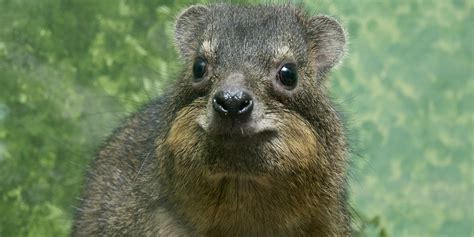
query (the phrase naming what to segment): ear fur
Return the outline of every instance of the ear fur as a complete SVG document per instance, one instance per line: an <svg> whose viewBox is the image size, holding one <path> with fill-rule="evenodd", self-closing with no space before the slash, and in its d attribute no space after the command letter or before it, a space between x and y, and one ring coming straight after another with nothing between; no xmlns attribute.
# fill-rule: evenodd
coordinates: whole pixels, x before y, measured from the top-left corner
<svg viewBox="0 0 474 237"><path fill-rule="evenodd" d="M209 10L206 6L200 5L194 5L182 11L176 20L174 39L175 40L175 44L181 56L184 58L191 56L193 51L197 45L197 39L202 32L206 23L206 16L209 12Z"/></svg>
<svg viewBox="0 0 474 237"><path fill-rule="evenodd" d="M320 16L311 17L307 22L306 26L307 36L309 41L311 58L313 58L318 74L324 75L341 61L345 54L346 48L346 35L341 25L332 17L320 15Z"/></svg>

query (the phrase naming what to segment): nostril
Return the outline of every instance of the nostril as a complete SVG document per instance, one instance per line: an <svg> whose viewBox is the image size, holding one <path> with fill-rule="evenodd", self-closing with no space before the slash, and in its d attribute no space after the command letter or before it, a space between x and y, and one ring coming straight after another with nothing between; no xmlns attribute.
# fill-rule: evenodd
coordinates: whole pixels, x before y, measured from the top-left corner
<svg viewBox="0 0 474 237"><path fill-rule="evenodd" d="M251 112L251 111L253 107L253 102L250 96L246 93L244 93L243 96L240 101L241 101L239 111L238 109L238 114L243 114L247 112Z"/></svg>
<svg viewBox="0 0 474 237"><path fill-rule="evenodd" d="M221 113L227 113L229 112L227 108L226 107L225 99L223 93L218 93L214 96L213 101L213 106L215 111Z"/></svg>
<svg viewBox="0 0 474 237"><path fill-rule="evenodd" d="M253 107L253 101L251 96L247 92L240 90L235 91L220 91L216 93L213 99L213 106L214 110L220 114L227 116L242 115L248 113L250 113Z"/></svg>

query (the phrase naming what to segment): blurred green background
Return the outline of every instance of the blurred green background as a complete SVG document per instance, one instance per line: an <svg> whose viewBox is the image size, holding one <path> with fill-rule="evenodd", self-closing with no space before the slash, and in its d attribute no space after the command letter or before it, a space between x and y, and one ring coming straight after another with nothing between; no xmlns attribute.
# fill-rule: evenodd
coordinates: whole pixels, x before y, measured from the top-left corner
<svg viewBox="0 0 474 237"><path fill-rule="evenodd" d="M354 151L351 173L351 203L357 213L355 227L361 236L473 236L474 177L473 170L474 121L473 22L474 1L453 0L355 1L308 0L299 2L310 12L334 15L346 26L350 37L350 51L344 63L332 73L329 87L335 102L345 113ZM180 66L172 44L173 19L177 12L196 1L100 0L0 0L0 236L66 236L70 230L73 212L81 189L84 171L101 143L118 123L141 104L156 96L177 76Z"/></svg>

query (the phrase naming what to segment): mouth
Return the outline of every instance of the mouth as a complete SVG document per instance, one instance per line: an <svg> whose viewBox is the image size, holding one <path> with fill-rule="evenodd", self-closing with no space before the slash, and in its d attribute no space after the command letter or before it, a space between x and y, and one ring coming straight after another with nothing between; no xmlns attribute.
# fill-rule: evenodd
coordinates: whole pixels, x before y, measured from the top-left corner
<svg viewBox="0 0 474 237"><path fill-rule="evenodd" d="M237 141L241 140L245 141L257 139L269 138L273 136L277 133L276 129L268 128L259 128L255 126L252 126L248 124L233 124L229 126L217 126L213 127L206 132L211 137L219 139L222 141Z"/></svg>
<svg viewBox="0 0 474 237"><path fill-rule="evenodd" d="M215 119L209 122L202 120L198 120L197 122L202 131L210 137L217 141L224 142L239 142L252 141L256 139L263 141L277 135L277 130L270 122L249 120L247 121L235 120L231 120Z"/></svg>
<svg viewBox="0 0 474 237"><path fill-rule="evenodd" d="M277 126L269 120L261 119L235 120L229 120L214 118L209 119L203 116L196 120L198 126L201 131L202 136L206 137L206 146L207 154L205 162L209 170L209 178L216 179L226 178L252 180L267 175L269 166L266 150L278 135Z"/></svg>

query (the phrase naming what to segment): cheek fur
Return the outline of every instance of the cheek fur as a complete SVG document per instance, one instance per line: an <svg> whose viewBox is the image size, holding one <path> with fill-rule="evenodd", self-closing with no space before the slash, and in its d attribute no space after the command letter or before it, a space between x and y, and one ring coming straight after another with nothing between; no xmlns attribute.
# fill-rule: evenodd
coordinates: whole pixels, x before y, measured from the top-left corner
<svg viewBox="0 0 474 237"><path fill-rule="evenodd" d="M195 166L203 163L203 157L205 150L204 146L206 138L196 120L204 109L195 103L185 107L178 112L176 117L172 124L171 128L166 139L164 140L164 144L170 152L174 158L175 166L176 166L175 171L185 176L192 167L196 168ZM201 168L201 169L192 169L196 171L201 170L202 172L206 169Z"/></svg>
<svg viewBox="0 0 474 237"><path fill-rule="evenodd" d="M292 173L293 172L305 170L314 169L316 165L324 165L324 159L318 160L323 149L314 131L309 123L299 115L292 113L283 113L279 115L278 121L284 121L284 123L278 122L276 125L278 131L278 135L271 141L265 144L264 148L266 154L272 154L269 158L278 167L274 167L280 170Z"/></svg>
<svg viewBox="0 0 474 237"><path fill-rule="evenodd" d="M257 155L261 156L265 161L266 165L265 169L269 171L280 172L288 174L303 173L311 173L323 169L329 165L329 161L323 146L321 145L320 140L310 124L301 116L296 113L284 112L272 115L276 130L278 131L276 136L270 140L262 143L261 149ZM197 101L180 110L173 122L167 137L164 139L163 144L174 158L173 159L176 175L183 176L187 176L191 173L199 173L199 177L210 175L209 170L205 163L205 157L209 155L206 141L207 136L198 123L198 118L202 117L206 107L205 101Z"/></svg>

